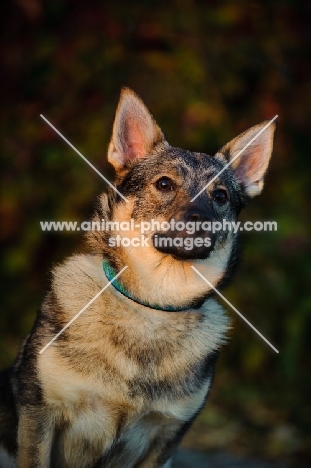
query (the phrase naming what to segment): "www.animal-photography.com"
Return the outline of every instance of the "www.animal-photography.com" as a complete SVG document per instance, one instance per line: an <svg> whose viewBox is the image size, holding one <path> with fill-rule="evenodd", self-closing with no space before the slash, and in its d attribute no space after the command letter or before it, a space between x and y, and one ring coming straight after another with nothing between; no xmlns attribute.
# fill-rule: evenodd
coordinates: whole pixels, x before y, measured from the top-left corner
<svg viewBox="0 0 311 468"><path fill-rule="evenodd" d="M311 427L309 338L310 334L310 210L308 192L310 173L310 5L301 1L244 2L160 1L102 2L22 0L1 4L3 73L2 96L1 242L2 246L0 345L0 468L303 468L311 466Z"/></svg>

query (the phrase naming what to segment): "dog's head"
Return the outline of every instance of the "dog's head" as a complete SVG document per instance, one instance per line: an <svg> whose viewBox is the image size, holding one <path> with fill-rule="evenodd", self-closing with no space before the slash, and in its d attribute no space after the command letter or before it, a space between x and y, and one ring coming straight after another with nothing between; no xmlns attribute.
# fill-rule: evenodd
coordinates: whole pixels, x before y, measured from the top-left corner
<svg viewBox="0 0 311 468"><path fill-rule="evenodd" d="M144 300L164 304L187 305L207 295L210 289L190 267L194 264L215 287L227 276L235 257L236 234L228 225L236 220L240 211L249 199L260 193L263 187L263 179L272 151L274 124L262 131L266 122L253 127L231 141L213 156L193 152L170 146L149 111L137 95L129 89L123 89L117 110L108 155L109 162L114 166L117 176L116 185L127 201L114 193L110 193L108 205L105 196L101 197L102 210L97 211L97 218L108 216L110 220L119 223L117 227L100 238L103 253L117 269L125 265L129 267L122 276L128 287Z"/></svg>

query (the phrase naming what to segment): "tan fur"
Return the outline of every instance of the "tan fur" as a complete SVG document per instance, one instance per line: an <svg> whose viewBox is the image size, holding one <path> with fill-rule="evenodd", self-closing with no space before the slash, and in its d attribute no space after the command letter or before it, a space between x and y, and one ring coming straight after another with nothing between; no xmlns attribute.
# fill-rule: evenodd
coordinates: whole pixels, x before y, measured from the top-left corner
<svg viewBox="0 0 311 468"><path fill-rule="evenodd" d="M122 414L125 427L136 427L140 434L146 433L145 424L154 426L156 433L159 427L165 427L169 424L178 425L178 421L186 421L197 412L211 383L207 381L198 394L172 402L166 400L153 402L145 401L139 396L128 399L128 389L124 381L139 375L142 369L123 354L122 348L118 349L111 342L111 338L116 332L116 327L123 329L123 341L134 338L147 353L155 338L172 343L171 350L177 358L172 358L172 354L164 356L159 367L153 370L160 379L174 379L176 374L181 374L209 348L213 350L222 344L228 327L228 321L221 308L214 300L207 301L199 312L204 315L204 327L198 322L199 314L190 311L174 313L155 311L151 315L149 308L137 304L122 295L111 286L71 326L68 331L72 345L76 343L80 351L84 349L86 354L103 353L102 368L90 373L85 368L85 373L74 369L71 362L62 355L58 344L52 345L39 357L39 374L44 390L44 398L56 420L63 421L68 428L62 437L65 455L73 467L74 453L81 438L89 438L94 441L98 440L98 449L94 460L111 444L116 436L118 417ZM68 322L85 304L92 297L108 282L103 273L100 257L75 256L54 270L54 288L62 308L66 313L63 317L64 323ZM109 368L105 369L106 355L109 355ZM131 431L131 445L136 440ZM158 422L155 426L153 414L157 416ZM128 436L124 435L125 444Z"/></svg>
<svg viewBox="0 0 311 468"><path fill-rule="evenodd" d="M14 367L8 372L0 390L5 396L4 401L13 401L9 411L0 406L7 429L0 433L0 437L9 453L15 453L16 439L12 443L6 432L15 435L17 425L17 468L169 468L173 450L204 404L212 381L217 352L226 340L229 322L222 308L212 297L212 289L190 266L195 266L214 287L221 286L231 273L236 257L236 235L232 233L209 234L213 243L189 253L186 248L174 245L172 250L162 250L152 242L152 231L144 234L150 241L148 246L132 247L111 247L108 236L141 237L140 228L131 231L91 232L86 236L92 252L82 255L74 255L53 269L51 285L40 310L34 328L24 344ZM255 195L260 189L271 151L273 129L253 146L224 176L212 183L195 204L190 203L192 198L240 149L264 124L254 127L226 145L215 157L171 147L145 105L132 91L124 89L117 110L107 157L116 169L118 187L126 192L127 203L113 192L100 195L93 221L134 222L198 219L205 220L220 220L227 212L230 220L236 219L248 196ZM109 282L103 268L103 259L117 272L126 267L119 279L122 285L121 292ZM6 453L0 450L0 459L11 463ZM225 198L223 203L214 195L218 190ZM208 234L199 231L197 238L206 239ZM109 286L93 302L89 303L105 286ZM57 335L57 339L45 347Z"/></svg>
<svg viewBox="0 0 311 468"><path fill-rule="evenodd" d="M128 268L122 275L122 283L144 301L160 305L173 304L177 307L185 305L194 297L207 294L211 289L207 283L203 282L190 266L194 265L212 284L217 284L226 268L231 248L231 239L229 235L225 243L212 252L208 260L191 260L179 261L168 255L164 256L161 252L155 250L151 241L148 247L144 246L134 247L120 247L124 261ZM132 214L134 200L130 200L129 203L120 203L114 211L114 221L130 221ZM132 239L136 237L140 238L141 234L139 229L128 231L114 231L110 234ZM154 220L161 222L166 221L164 217L159 217ZM140 261L136 262L138 257Z"/></svg>

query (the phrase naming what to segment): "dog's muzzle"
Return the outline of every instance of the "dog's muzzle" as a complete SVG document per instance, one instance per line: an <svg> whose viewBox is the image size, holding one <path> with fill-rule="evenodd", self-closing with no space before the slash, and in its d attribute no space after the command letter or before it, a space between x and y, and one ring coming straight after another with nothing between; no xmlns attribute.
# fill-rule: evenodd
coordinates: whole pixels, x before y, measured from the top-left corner
<svg viewBox="0 0 311 468"><path fill-rule="evenodd" d="M183 260L188 259L207 259L215 245L216 239L216 235L206 228L212 221L212 216L208 211L197 207L192 207L182 216L179 215L177 219L172 218L170 221L170 229L164 232L156 232L152 238L154 247L159 251L171 255L177 259ZM177 228L184 225L182 230Z"/></svg>

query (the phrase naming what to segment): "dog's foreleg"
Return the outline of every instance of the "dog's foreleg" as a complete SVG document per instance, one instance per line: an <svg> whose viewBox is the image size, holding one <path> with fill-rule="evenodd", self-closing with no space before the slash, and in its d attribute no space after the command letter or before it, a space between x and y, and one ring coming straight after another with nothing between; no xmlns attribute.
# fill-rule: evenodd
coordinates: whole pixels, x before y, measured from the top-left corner
<svg viewBox="0 0 311 468"><path fill-rule="evenodd" d="M170 459L166 461L166 463L161 467L164 468L172 468L172 460L170 457Z"/></svg>
<svg viewBox="0 0 311 468"><path fill-rule="evenodd" d="M186 422L182 423L178 422L180 423L175 423L170 426L166 424L161 430L161 434L159 434L153 442L145 456L137 465L137 468L171 468L172 464L172 455L183 435L191 424L191 422Z"/></svg>
<svg viewBox="0 0 311 468"><path fill-rule="evenodd" d="M51 449L52 445L54 428L51 418L49 418L48 413L45 407L32 405L33 406L28 405L21 408L19 416L18 433L18 441L17 464L17 468L49 468L50 466Z"/></svg>

